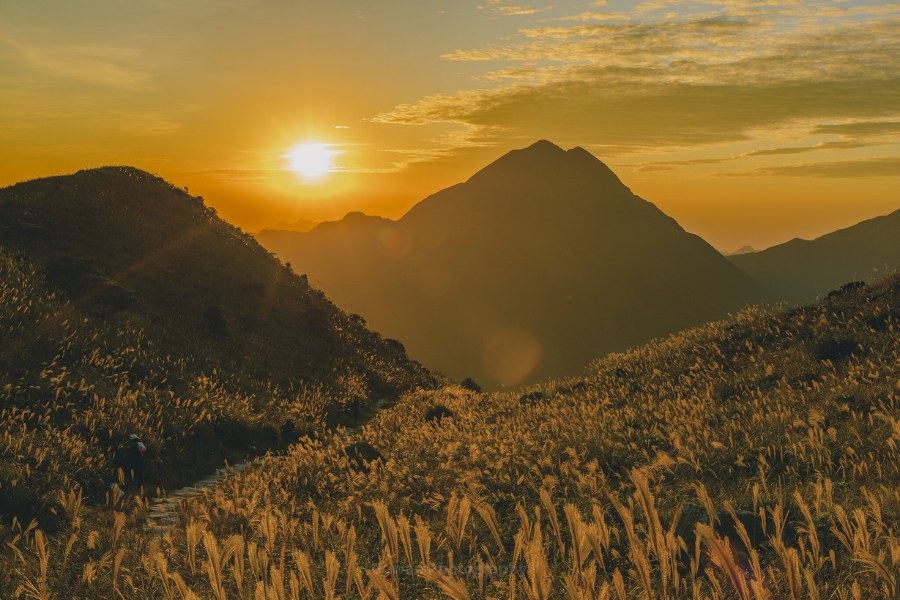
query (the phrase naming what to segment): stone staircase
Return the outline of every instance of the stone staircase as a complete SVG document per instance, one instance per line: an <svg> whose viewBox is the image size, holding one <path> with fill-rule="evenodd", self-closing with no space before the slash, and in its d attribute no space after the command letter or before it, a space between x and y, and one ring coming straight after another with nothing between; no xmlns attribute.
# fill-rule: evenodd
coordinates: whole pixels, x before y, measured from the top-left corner
<svg viewBox="0 0 900 600"><path fill-rule="evenodd" d="M232 466L218 468L214 474L175 491L163 497L156 498L151 501L149 511L146 518L145 527L149 534L155 536L161 536L173 526L179 524L179 507L182 502L202 495L204 491L211 489L229 477L246 469L248 463L239 463Z"/></svg>
<svg viewBox="0 0 900 600"><path fill-rule="evenodd" d="M247 469L253 462L243 462L234 465L220 468L212 475L175 491L163 497L159 497L151 500L148 514L145 523L146 530L152 536L162 536L173 526L178 525L180 520L179 508L182 502L199 497L206 491L213 488L228 478ZM344 436L348 440L353 436L383 409L393 406L393 402L387 399L383 399L376 402L373 411L368 419L354 426L345 429Z"/></svg>

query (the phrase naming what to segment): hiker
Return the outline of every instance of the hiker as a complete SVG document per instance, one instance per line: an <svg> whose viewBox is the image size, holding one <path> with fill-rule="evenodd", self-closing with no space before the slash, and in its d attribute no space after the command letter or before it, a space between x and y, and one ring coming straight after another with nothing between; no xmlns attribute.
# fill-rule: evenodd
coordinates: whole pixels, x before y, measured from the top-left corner
<svg viewBox="0 0 900 600"><path fill-rule="evenodd" d="M125 459L124 464L125 468L126 480L130 477L138 487L143 484L144 468L144 454L147 448L136 434L130 434L128 444L125 450Z"/></svg>

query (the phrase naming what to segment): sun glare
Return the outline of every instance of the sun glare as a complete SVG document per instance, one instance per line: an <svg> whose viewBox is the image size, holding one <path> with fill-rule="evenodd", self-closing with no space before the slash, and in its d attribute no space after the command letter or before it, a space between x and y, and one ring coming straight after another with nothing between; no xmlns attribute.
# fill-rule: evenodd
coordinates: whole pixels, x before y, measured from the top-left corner
<svg viewBox="0 0 900 600"><path fill-rule="evenodd" d="M288 152L287 157L291 170L309 179L316 179L320 178L332 170L332 158L338 153L328 144L311 142L296 145Z"/></svg>

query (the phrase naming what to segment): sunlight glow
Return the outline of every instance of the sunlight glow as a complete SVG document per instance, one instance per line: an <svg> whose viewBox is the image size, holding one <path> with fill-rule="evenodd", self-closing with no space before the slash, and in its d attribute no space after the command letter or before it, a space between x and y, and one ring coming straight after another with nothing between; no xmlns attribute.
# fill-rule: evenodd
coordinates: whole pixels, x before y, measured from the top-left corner
<svg viewBox="0 0 900 600"><path fill-rule="evenodd" d="M290 169L306 178L317 180L332 170L332 158L338 153L328 144L316 142L298 144L292 148L286 156L289 162Z"/></svg>

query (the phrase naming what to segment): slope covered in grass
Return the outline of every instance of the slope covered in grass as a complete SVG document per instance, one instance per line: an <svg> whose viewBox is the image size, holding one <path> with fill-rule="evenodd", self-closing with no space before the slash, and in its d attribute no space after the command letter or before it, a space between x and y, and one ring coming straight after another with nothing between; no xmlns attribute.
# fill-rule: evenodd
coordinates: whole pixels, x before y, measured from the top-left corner
<svg viewBox="0 0 900 600"><path fill-rule="evenodd" d="M61 594L84 597L114 589L127 598L416 598L893 598L898 586L900 483L898 382L900 378L900 276L781 314L748 309L733 320L711 324L595 363L586 376L510 393L482 395L458 388L410 394L358 434L386 457L366 470L353 469L342 449L347 440L336 434L293 446L287 455L271 457L183 510L184 523L160 540L145 540L138 531L142 510L126 503L108 511L105 524L81 525L69 513L65 532L50 542L32 530L12 543L22 563L7 585L46 586ZM454 413L438 422L426 422L424 413L438 403ZM118 571L101 557L122 556ZM50 556L47 574L40 573L40 556ZM720 521L711 529L707 512Z"/></svg>
<svg viewBox="0 0 900 600"><path fill-rule="evenodd" d="M230 459L284 444L305 428L314 428L350 408L432 382L427 370L407 358L401 347L366 329L362 320L339 311L325 296L283 266L247 236L213 215L201 202L147 174L128 169L103 169L0 189L0 516L5 525L14 516L27 521L37 515L48 528L56 525L60 490L79 489L90 503L102 502L108 484L115 481L128 434L137 433L148 447L146 491L186 483Z"/></svg>
<svg viewBox="0 0 900 600"><path fill-rule="evenodd" d="M135 323L175 356L193 355L205 361L208 370L227 371L233 378L268 381L285 388L301 380L327 380L345 367L365 374L366 393L384 394L394 392L383 368L366 368L370 357L381 361L400 376L420 377L424 370L407 359L402 351L366 329L362 319L349 317L334 306L324 294L290 271L251 237L218 217L203 201L146 172L128 167L103 167L64 176L43 178L0 189L0 245L30 261L52 288L84 314L115 325Z"/></svg>

